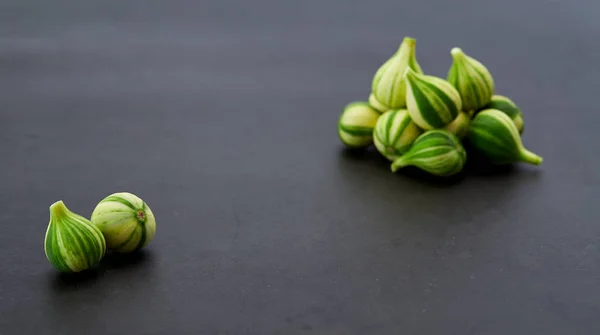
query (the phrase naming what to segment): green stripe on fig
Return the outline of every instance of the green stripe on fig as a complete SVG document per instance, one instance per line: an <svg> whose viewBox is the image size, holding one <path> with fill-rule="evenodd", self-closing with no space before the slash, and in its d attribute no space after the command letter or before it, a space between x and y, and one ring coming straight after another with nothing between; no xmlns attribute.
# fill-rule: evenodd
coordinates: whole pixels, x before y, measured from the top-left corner
<svg viewBox="0 0 600 335"><path fill-rule="evenodd" d="M368 127L358 126L348 126L340 125L340 131L342 131L351 135L356 136L371 136L372 134L373 129Z"/></svg>
<svg viewBox="0 0 600 335"><path fill-rule="evenodd" d="M442 120L443 126L455 119L458 114L458 104L448 96L448 94L437 86L428 82L424 81L420 83L420 84L428 88L429 91L433 93L432 100L435 101L439 99L442 103L437 106L433 108L439 113L443 111L448 113L438 114Z"/></svg>
<svg viewBox="0 0 600 335"><path fill-rule="evenodd" d="M134 210L136 209L134 205L127 200L122 197L118 196L111 196L102 200L101 202L107 202L111 201L114 202L118 202Z"/></svg>
<svg viewBox="0 0 600 335"><path fill-rule="evenodd" d="M520 114L520 110L515 104L503 99L496 99L492 98L492 100L486 107L486 109L496 109L501 111L508 115L511 119Z"/></svg>
<svg viewBox="0 0 600 335"><path fill-rule="evenodd" d="M424 122L424 123L418 125L424 128L435 128L440 127L444 125L444 123L440 116L435 109L426 94L422 90L420 86L412 82L410 77L408 80L411 86L411 92L414 96L416 104L416 108L419 110L414 113L419 113ZM425 126L421 125L425 123Z"/></svg>
<svg viewBox="0 0 600 335"><path fill-rule="evenodd" d="M398 142L402 136L409 125L413 124L413 123L409 116L407 110L406 112L406 116L401 119L401 123L400 124L397 128L395 132L396 134L390 143L390 144L394 146L398 145Z"/></svg>
<svg viewBox="0 0 600 335"><path fill-rule="evenodd" d="M143 221L141 224L141 236L137 246L136 249L140 249L141 248L145 245L146 239L146 231L145 224Z"/></svg>
<svg viewBox="0 0 600 335"><path fill-rule="evenodd" d="M390 140L390 131L394 121L394 120L393 116L398 112L395 110L391 110L387 115L386 113L385 121L386 119L385 126L385 139L388 143Z"/></svg>

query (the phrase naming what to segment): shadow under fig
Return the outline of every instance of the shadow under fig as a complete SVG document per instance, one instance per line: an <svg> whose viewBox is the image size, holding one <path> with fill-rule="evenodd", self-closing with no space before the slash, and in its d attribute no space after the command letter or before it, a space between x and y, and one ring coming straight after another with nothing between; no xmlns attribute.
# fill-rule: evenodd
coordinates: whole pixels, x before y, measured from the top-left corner
<svg viewBox="0 0 600 335"><path fill-rule="evenodd" d="M473 176L507 176L518 172L518 170L514 164L495 165L488 160L483 158L480 160L476 160L470 159L465 165L464 170L466 174Z"/></svg>
<svg viewBox="0 0 600 335"><path fill-rule="evenodd" d="M454 185L460 182L464 179L465 175L464 171L453 176L443 177L433 175L415 167L410 166L401 169L395 173L391 173L391 162L377 151L377 149L372 146L371 147L359 149L354 149L342 148L340 152L340 159L347 162L349 161L353 161L362 163L380 168L391 175L396 175L402 177L406 177L419 182L433 186L441 187Z"/></svg>
<svg viewBox="0 0 600 335"><path fill-rule="evenodd" d="M467 153L467 160L462 171L454 176L444 177L435 176L415 167L406 167L398 171L396 174L402 176L407 177L422 183L438 186L452 186L460 182L469 176L496 177L500 177L507 176L519 173L518 163L498 165L493 163L486 157L473 148L472 148L466 140L463 144ZM356 149L342 148L340 151L340 158L345 161L353 161L379 167L391 173L390 168L391 162L384 157L372 146L371 147Z"/></svg>
<svg viewBox="0 0 600 335"><path fill-rule="evenodd" d="M469 145L468 141L465 141L464 146L467 153L467 161L463 170L467 175L476 176L506 176L517 173L519 171L515 164L506 164L500 165L494 164L486 157Z"/></svg>
<svg viewBox="0 0 600 335"><path fill-rule="evenodd" d="M464 170L454 175L445 177L441 176L436 176L418 168L412 166L408 166L396 172L396 175L403 177L407 177L418 182L432 186L441 187L450 187L460 183L464 180L466 175Z"/></svg>
<svg viewBox="0 0 600 335"><path fill-rule="evenodd" d="M390 162L384 157L372 146L365 148L352 149L343 147L340 151L340 156L344 159L350 161L354 161L366 163L372 165L380 166L389 170Z"/></svg>
<svg viewBox="0 0 600 335"><path fill-rule="evenodd" d="M58 291L62 291L71 289L75 289L79 287L86 286L95 282L101 277L100 271L96 268L90 269L80 272L76 273L66 273L60 272L56 273L54 272L52 273L53 279L53 288Z"/></svg>
<svg viewBox="0 0 600 335"><path fill-rule="evenodd" d="M62 291L79 288L84 286L91 285L99 280L109 271L123 269L134 269L141 266L150 261L152 255L147 251L142 249L131 253L119 253L108 251L105 256L97 266L77 273L66 273L53 271L53 288L58 291Z"/></svg>
<svg viewBox="0 0 600 335"><path fill-rule="evenodd" d="M130 253L126 253L108 252L107 253L102 261L99 266L100 269L105 270L109 270L125 268L129 269L138 267L143 265L151 260L151 253L146 250L142 249Z"/></svg>

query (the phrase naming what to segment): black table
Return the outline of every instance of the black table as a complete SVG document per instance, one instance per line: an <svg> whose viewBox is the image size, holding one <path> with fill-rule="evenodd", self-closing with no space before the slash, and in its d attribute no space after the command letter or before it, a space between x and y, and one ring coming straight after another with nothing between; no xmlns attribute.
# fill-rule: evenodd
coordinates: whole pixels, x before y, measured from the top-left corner
<svg viewBox="0 0 600 335"><path fill-rule="evenodd" d="M10 0L0 3L0 263L0 334L556 334L596 334L600 329L600 180L598 82L600 75L600 1L336 1L226 0L212 1L40 1ZM495 78L498 92L517 101L525 116L524 145L545 158L541 168L519 164L502 168L481 168L471 163L462 177L440 182L410 170L395 175L375 152L345 152L337 138L336 121L345 103L367 99L374 70L394 52L405 35L417 38L417 57L426 73L444 77L451 62L449 50L456 45L488 66ZM72 210L88 217L99 199L119 190L135 193L148 203L159 220L156 238L143 252L122 256L108 254L99 269L77 276L59 275L44 258L43 240L49 217L48 206L60 199Z"/></svg>

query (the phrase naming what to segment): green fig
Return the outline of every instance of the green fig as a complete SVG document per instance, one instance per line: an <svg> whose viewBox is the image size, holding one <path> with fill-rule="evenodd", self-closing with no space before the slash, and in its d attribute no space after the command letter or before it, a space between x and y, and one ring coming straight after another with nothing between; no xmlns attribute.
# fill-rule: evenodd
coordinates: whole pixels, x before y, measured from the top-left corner
<svg viewBox="0 0 600 335"><path fill-rule="evenodd" d="M418 136L422 134L423 130L418 127L411 119L406 109L397 109L388 111L381 116L377 122L374 132L374 143L378 151L387 158L392 161L407 151Z"/></svg>
<svg viewBox="0 0 600 335"><path fill-rule="evenodd" d="M379 68L374 77L372 83L372 97L369 101L381 111L384 112L390 109L406 108L406 87L404 75L405 71L409 68L418 73L423 73L421 68L416 59L416 39L409 37L405 37L399 47L398 51Z"/></svg>
<svg viewBox="0 0 600 335"><path fill-rule="evenodd" d="M490 102L491 98L494 93L494 81L492 76L486 67L477 60L467 55L459 48L454 48L450 51L453 58L453 63L448 73L447 80L459 91L463 104L463 110L468 111L472 111L480 109Z"/></svg>
<svg viewBox="0 0 600 335"><path fill-rule="evenodd" d="M494 109L502 111L510 117L520 133L522 133L524 129L524 122L522 114L519 107L510 99L507 97L499 95L493 95L490 103L485 106L484 109Z"/></svg>
<svg viewBox="0 0 600 335"><path fill-rule="evenodd" d="M406 93L407 109L413 121L421 128L427 130L441 128L453 121L457 116L462 107L462 104L460 96L456 89L446 80L433 76L418 73L409 68L406 71L405 76L407 89Z"/></svg>
<svg viewBox="0 0 600 335"><path fill-rule="evenodd" d="M445 130L438 129L427 131L416 139L409 151L395 160L391 166L392 172L396 172L401 168L408 166L414 166L431 174L444 177L454 175L460 172L463 168L466 161L467 155L459 139L451 133Z"/></svg>
<svg viewBox="0 0 600 335"><path fill-rule="evenodd" d="M338 120L338 134L339 138L344 145L349 148L361 148L369 146L373 143L373 130L380 116L380 114L366 102L354 102L347 105L344 109Z"/></svg>
<svg viewBox="0 0 600 335"><path fill-rule="evenodd" d="M494 164L506 164L518 162L523 162L535 165L540 165L544 159L540 156L528 150L523 146L521 138L517 128L509 116L501 111L494 109L488 109L480 112L474 117L469 128L468 134L468 138L473 147L491 160Z"/></svg>
<svg viewBox="0 0 600 335"><path fill-rule="evenodd" d="M58 270L62 272L80 272L97 266L104 256L106 252L106 241L101 231L97 228L86 218L69 210L62 201L58 201L50 206L50 221L46 232L44 244L45 252L48 261Z"/></svg>

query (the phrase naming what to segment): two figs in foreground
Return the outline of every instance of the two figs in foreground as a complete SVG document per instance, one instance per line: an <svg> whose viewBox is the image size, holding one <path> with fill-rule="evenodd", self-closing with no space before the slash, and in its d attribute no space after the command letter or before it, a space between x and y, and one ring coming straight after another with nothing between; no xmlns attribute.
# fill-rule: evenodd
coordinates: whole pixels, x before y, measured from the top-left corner
<svg viewBox="0 0 600 335"><path fill-rule="evenodd" d="M153 213L149 207L143 200L131 193L121 192L112 194L105 198L97 205L92 214L90 220L68 209L62 201L58 201L50 206L50 221L46 232L44 246L47 259L55 268L62 272L78 272L95 267L102 259L108 250L123 253L133 252L146 246L154 237L156 230L156 221Z"/></svg>

